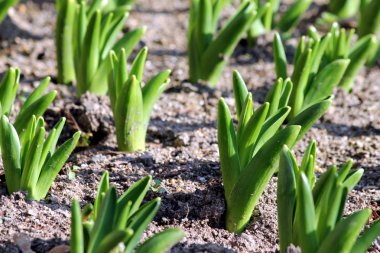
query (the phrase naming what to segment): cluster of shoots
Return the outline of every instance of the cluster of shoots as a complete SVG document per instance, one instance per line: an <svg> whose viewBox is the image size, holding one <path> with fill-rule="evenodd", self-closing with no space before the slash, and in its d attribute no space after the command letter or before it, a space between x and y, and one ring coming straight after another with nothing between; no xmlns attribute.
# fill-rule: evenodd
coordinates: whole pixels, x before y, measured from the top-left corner
<svg viewBox="0 0 380 253"><path fill-rule="evenodd" d="M299 167L294 157L287 147L282 148L278 176L277 202L280 245L280 253L287 253L287 247L292 244L300 247L303 253L311 253L334 252L340 253L347 252L364 253L380 233L380 221L375 221L372 226L360 234L367 223L372 213L370 209L364 209L351 214L343 218L344 207L349 193L359 181L363 173L362 169L352 171L352 160L348 161L340 170L335 166L331 167L316 180L314 172L316 159L316 144L312 140L307 149Z"/></svg>
<svg viewBox="0 0 380 253"><path fill-rule="evenodd" d="M248 1L244 1L233 16L229 19L219 31L217 30L220 13L224 4L224 0L192 0L190 8L188 35L188 47L189 77L191 82L203 81L212 86L216 85L224 68L238 43L256 17L255 4Z"/></svg>
<svg viewBox="0 0 380 253"><path fill-rule="evenodd" d="M127 53L123 48L118 55L114 51L110 55L109 66L110 70L109 81L109 95L115 122L117 142L119 150L128 152L141 151L145 150L145 142L147 129L153 107L159 96L165 89L169 83L170 70L164 70L153 77L143 86L143 73L148 51L147 48L143 48L138 54L134 60L128 72L127 65Z"/></svg>
<svg viewBox="0 0 380 253"><path fill-rule="evenodd" d="M45 197L52 183L71 153L74 149L80 136L79 132L75 134L72 138L68 140L57 149L56 146L63 127L65 122L63 117L52 130L46 138L45 135L45 123L42 117L36 118L34 115L22 135L18 134L15 128L9 121L7 116L3 115L1 119L0 128L0 135L1 153L5 174L6 183L9 194L21 190L26 191L29 199L39 200Z"/></svg>
<svg viewBox="0 0 380 253"><path fill-rule="evenodd" d="M259 17L255 20L251 26L248 31L247 37L249 44L253 44L258 36L269 32L276 29L285 34L286 34L293 30L297 26L301 19L303 15L309 7L313 0L295 0L281 16L275 15L278 13L281 2L281 0L271 0L267 1L253 0L256 6L257 12Z"/></svg>
<svg viewBox="0 0 380 253"><path fill-rule="evenodd" d="M121 196L117 197L116 189L109 185L109 175L107 171L102 176L96 197L94 205L86 205L81 212L78 201L74 199L72 205L70 252L75 253L105 252L146 253L161 253L165 252L184 237L184 232L176 228L169 228L153 236L139 244L139 242L144 232L156 214L160 205L160 198L156 198L142 205L142 202L150 186L152 180L150 176L145 177L134 184Z"/></svg>
<svg viewBox="0 0 380 253"><path fill-rule="evenodd" d="M0 23L6 16L8 11L12 6L16 5L19 1L20 0L0 0Z"/></svg>
<svg viewBox="0 0 380 253"><path fill-rule="evenodd" d="M286 122L292 109L287 105L292 89L292 84L290 80L283 82L280 77L267 96L266 102L255 110L253 106L252 96L248 91L245 83L236 70L233 75L233 86L238 125L235 129L231 113L223 99L219 100L218 111L218 142L224 188L227 205L226 226L229 231L238 233L242 232L250 219L258 200L272 176L276 172L282 145L294 146L314 123L327 109L331 103L331 99L326 99L309 107L304 111L292 119Z"/></svg>
<svg viewBox="0 0 380 253"><path fill-rule="evenodd" d="M302 37L297 47L296 53L294 57L294 70L289 78L288 75L287 67L288 63L283 44L278 34L275 35L274 44L273 43L276 72L277 76L285 79L288 78L293 82L293 89L289 101L289 105L292 109L290 118L294 117L310 106L332 95L334 88L338 86L348 91L351 90L351 87L358 72L363 65L376 44L376 39L370 35L361 39L352 47L350 47L352 31L348 33L345 29L341 29L335 24L325 36L320 37L314 28L309 29L310 38Z"/></svg>
<svg viewBox="0 0 380 253"><path fill-rule="evenodd" d="M102 6L103 1L97 0L87 4L87 1L67 0L59 0L57 4L56 44L58 77L58 81L65 84L76 83L78 96L88 91L100 95L104 95L107 91L108 86L107 83L108 70L106 67L109 54L112 50L118 53L123 47L127 54L130 54L139 41L145 31L145 28L140 28L127 32L120 38L118 37L124 26L125 22L128 17L128 8L130 1L110 1L114 4Z"/></svg>

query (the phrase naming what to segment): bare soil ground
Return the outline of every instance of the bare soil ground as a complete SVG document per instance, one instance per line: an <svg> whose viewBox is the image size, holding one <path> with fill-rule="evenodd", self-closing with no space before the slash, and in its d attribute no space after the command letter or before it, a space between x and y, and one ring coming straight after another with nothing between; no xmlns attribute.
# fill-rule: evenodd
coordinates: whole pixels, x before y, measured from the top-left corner
<svg viewBox="0 0 380 253"><path fill-rule="evenodd" d="M69 118L63 139L68 137L77 128L91 135L91 147L77 149L54 183L46 200L39 202L25 200L23 192L7 196L4 173L0 167L0 252L19 252L13 241L14 236L24 232L31 238L33 251L46 252L55 246L69 243L70 227L70 207L72 198L76 196L82 204L93 201L101 174L105 170L110 171L110 180L121 193L143 176L151 174L158 185L159 191L150 191L147 200L160 195L162 204L158 214L146 233L148 236L167 227L178 226L184 229L188 236L170 252L278 252L276 200L276 177L272 179L255 211L252 223L242 235L236 236L224 230L224 217L225 207L218 155L216 132L216 105L219 97L223 96L232 107L231 74L233 69L238 69L249 85L256 103L262 103L267 92L275 79L271 45L273 36L269 34L259 39L255 48L248 48L243 44L238 47L217 88L213 90L187 83L186 40L188 1L181 0L171 1L139 0L126 24L127 29L145 25L148 29L140 46L147 45L150 51L145 71L146 80L162 69L169 68L173 70L171 87L162 95L154 110L148 132L146 152L130 154L117 152L112 116L108 99L87 94L76 100L74 89L56 84L54 33L55 12L54 1L35 0L22 2L0 26L0 72L4 73L9 66L18 66L22 72L22 90L27 94L37 81L48 75L54 77L50 89L58 89L59 95L45 116L50 125L56 122L61 115ZM380 215L380 68L378 63L373 69L360 71L351 94L336 90L333 104L324 116L295 148L296 155L300 158L309 140L314 137L318 143L318 167L321 171L329 165L343 163L350 158L354 159L356 166L366 169L363 178L348 200L347 213L366 207L373 208L373 219ZM314 4L297 32L297 36L303 32L323 6ZM292 53L297 40L294 36L287 43L287 50ZM74 165L79 167L73 179L68 176ZM379 241L369 252L380 252Z"/></svg>

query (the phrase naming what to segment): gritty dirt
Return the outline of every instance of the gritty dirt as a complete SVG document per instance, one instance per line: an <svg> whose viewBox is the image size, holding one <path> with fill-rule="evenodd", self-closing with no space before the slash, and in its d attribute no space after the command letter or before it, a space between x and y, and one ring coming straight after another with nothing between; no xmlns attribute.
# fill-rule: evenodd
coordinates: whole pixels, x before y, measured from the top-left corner
<svg viewBox="0 0 380 253"><path fill-rule="evenodd" d="M75 98L75 88L56 84L54 33L55 12L54 1L35 0L25 1L10 11L10 15L0 26L0 72L4 73L9 66L17 66L22 70L21 89L25 95L45 76L51 76L53 80L49 88L58 90L58 96L45 116L50 127L63 115L68 119L62 139L66 139L76 131L81 130L88 137L73 154L53 184L46 199L39 202L26 200L23 192L7 195L4 174L0 162L0 252L19 252L13 238L25 234L30 238L32 249L36 252L46 252L58 245L68 245L70 232L70 207L73 196L78 198L82 206L89 202L93 202L99 180L104 170L109 170L111 183L116 186L120 194L142 177L151 174L157 187L148 193L147 200L158 196L162 198L162 204L157 215L144 236L148 237L154 233L168 227L180 226L188 235L171 252L278 252L276 197L276 177L272 178L253 215L253 221L239 237L224 230L225 201L223 195L216 132L216 108L219 97L223 96L232 109L231 72L237 68L247 82L256 104L262 103L267 92L275 79L271 45L273 34L266 35L258 39L255 47L249 48L243 43L238 46L217 87L213 90L187 82L186 37L188 13L188 0L167 1L139 0L126 23L128 29L145 25L148 29L139 46L147 45L150 49L145 71L145 80L164 68L172 69L171 86L161 97L155 107L147 134L147 151L138 153L128 154L117 151L113 122L108 98L86 94L80 98ZM337 89L333 104L323 117L296 147L294 152L300 159L309 140L313 137L318 143L318 172L333 164L341 165L350 158L354 159L355 167L365 168L364 176L348 199L346 214L365 207L373 208L373 219L380 215L380 69L379 64L370 70L362 70L356 80L352 92L347 94ZM312 23L324 7L322 3L313 5L293 37L287 42L286 49L291 57L295 50L296 37L305 32L308 24ZM380 252L380 242L376 242L369 252ZM300 252L295 247L288 252Z"/></svg>

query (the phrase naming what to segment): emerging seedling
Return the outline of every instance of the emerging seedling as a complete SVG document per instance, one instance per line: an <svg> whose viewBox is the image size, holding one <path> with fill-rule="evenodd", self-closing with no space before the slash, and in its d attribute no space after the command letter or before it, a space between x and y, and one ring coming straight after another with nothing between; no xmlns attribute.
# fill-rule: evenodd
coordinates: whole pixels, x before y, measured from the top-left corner
<svg viewBox="0 0 380 253"><path fill-rule="evenodd" d="M281 0L273 0L265 1L253 0L256 6L258 15L257 19L253 23L250 28L247 35L248 44L253 45L258 37L275 29L279 30L283 34L287 35L297 26L301 19L303 15L307 10L312 2L312 0L297 0L293 2L283 14L279 17L278 13Z"/></svg>
<svg viewBox="0 0 380 253"><path fill-rule="evenodd" d="M290 79L293 83L293 87L291 95L289 99L289 105L292 109L288 119L291 119L310 106L320 101L326 97L332 95L334 87L339 86L348 91L361 66L363 65L376 42L375 38L370 36L362 39L356 43L354 47L350 47L352 31L348 32L344 29L339 29L336 24L331 27L330 32L321 38L313 26L309 30L310 38L302 37L297 47L296 53L294 57L294 69ZM285 80L288 76L287 69L288 64L283 44L278 34L276 33L273 46L274 48L274 55L277 77L281 77Z"/></svg>
<svg viewBox="0 0 380 253"><path fill-rule="evenodd" d="M0 0L0 22L3 21L3 20L7 14L8 10L13 6L17 4L20 1L18 0Z"/></svg>
<svg viewBox="0 0 380 253"><path fill-rule="evenodd" d="M269 109L266 118L267 121L270 117L274 117L275 120L282 119L275 124L282 125L285 121L287 125L299 125L302 127L296 140L300 140L329 107L332 101L332 97L327 97L322 94L314 94L316 98L313 103L300 112L291 119L288 118L291 111L290 103L289 102L294 86L292 82L288 77L284 82L282 78L278 78L276 82L266 96L265 101L269 104ZM249 93L245 83L243 79L237 71L234 71L233 76L233 86L235 99L238 115L245 102L244 99ZM283 108L287 108L286 113Z"/></svg>
<svg viewBox="0 0 380 253"><path fill-rule="evenodd" d="M1 119L0 130L0 135L1 153L5 174L6 183L9 194L20 190L27 191L29 199L37 200L44 199L52 183L71 153L74 149L80 136L79 132L75 133L73 137L56 149L57 142L65 122L65 118L62 118L45 139L45 134L44 121L42 117L37 118L34 116L30 117L31 121L27 126L22 136L19 136L15 128L9 121L7 116L3 115Z"/></svg>
<svg viewBox="0 0 380 253"><path fill-rule="evenodd" d="M235 102L238 120L238 125L236 130L229 110L224 100L221 97L218 107L218 143L225 197L227 204L226 227L230 232L241 233L250 220L253 211L258 200L276 169L281 149L281 145L285 144L290 146L294 145L299 134L301 127L293 125L280 129L291 108L285 106L279 110L276 114L267 118L269 112L270 104L267 102L254 111L253 107L253 103L251 94L243 90L246 86L238 85L234 85ZM248 95L243 96L244 92Z"/></svg>
<svg viewBox="0 0 380 253"><path fill-rule="evenodd" d="M348 252L363 253L369 248L371 244L380 234L380 220L376 221L359 236L361 232L366 225L371 214L371 209L364 209L343 218L343 213L348 194L355 186L363 175L363 170L351 170L352 160L348 161L339 171L335 165L323 173L317 182L314 172L316 157L316 145L313 140L307 148L300 166L298 166L294 157L286 146L282 149L279 168L277 197L278 205L278 219L280 243L280 253L286 252L287 247L291 244L301 247L302 252L313 253L335 252L340 253Z"/></svg>
<svg viewBox="0 0 380 253"><path fill-rule="evenodd" d="M26 127L27 127L32 120L31 114L37 117L41 116L46 110L56 96L56 91L52 91L44 94L47 88L50 81L49 76L42 81L40 83L36 89L27 97L20 110L17 116L13 125L19 135L22 136ZM17 91L19 85L20 73L19 69L15 68L10 68L6 73L0 84L0 114L3 115L9 116L16 97Z"/></svg>
<svg viewBox="0 0 380 253"><path fill-rule="evenodd" d="M144 86L142 80L144 67L148 51L147 48L143 48L136 57L131 66L130 71L127 68L127 53L123 48L117 56L113 51L110 55L109 66L111 70L109 78L109 94L116 127L116 135L119 150L129 152L145 150L145 142L147 129L153 107L159 96L165 89L169 83L170 70L164 70L152 78Z"/></svg>
<svg viewBox="0 0 380 253"><path fill-rule="evenodd" d="M160 198L156 198L140 206L150 186L151 180L150 176L145 177L130 187L122 196L118 198L115 187L109 187L109 175L107 170L103 175L99 186L94 205L88 205L81 211L78 201L74 199L72 205L71 228L70 252L75 253L109 252L140 253L163 253L168 250L185 236L184 232L177 228L170 228L154 235L138 246L139 242L145 230L156 214L160 205Z"/></svg>
<svg viewBox="0 0 380 253"><path fill-rule="evenodd" d="M241 38L252 23L256 15L255 8L255 4L248 1L244 2L237 11L225 24L217 34L217 25L221 10L224 4L224 0L192 0L190 9L188 35L188 46L189 76L191 82L196 82L202 80L213 86L215 86L228 60Z"/></svg>
<svg viewBox="0 0 380 253"><path fill-rule="evenodd" d="M96 94L103 95L107 92L107 78L108 74L106 66L106 60L111 50L118 53L123 47L128 56L137 44L142 36L145 32L145 28L139 28L126 33L118 40L118 36L122 30L128 15L128 5L123 4L131 1L112 1L111 5L102 6L104 1L97 0L90 3L83 1L79 3L75 0L60 0L57 4L56 46L58 74L58 82L67 84L76 81L78 97L87 91L92 92ZM121 3L120 8L113 9L110 7L117 3Z"/></svg>

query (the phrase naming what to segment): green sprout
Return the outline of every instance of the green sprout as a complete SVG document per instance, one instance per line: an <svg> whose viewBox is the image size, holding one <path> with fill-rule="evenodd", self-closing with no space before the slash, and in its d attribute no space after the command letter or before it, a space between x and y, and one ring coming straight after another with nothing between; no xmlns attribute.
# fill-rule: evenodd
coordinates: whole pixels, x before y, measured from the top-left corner
<svg viewBox="0 0 380 253"><path fill-rule="evenodd" d="M94 205L88 205L81 211L78 201L74 199L72 205L71 227L70 252L75 253L88 253L97 252L105 253L109 252L140 253L164 253L183 238L185 235L183 231L177 228L170 228L152 236L147 240L140 244L138 244L144 232L158 211L160 204L160 198L156 198L142 205L142 202L150 186L152 178L148 176L140 180L131 186L121 197L117 197L116 189L109 186L109 175L107 171L103 175L100 182Z"/></svg>
<svg viewBox="0 0 380 253"><path fill-rule="evenodd" d="M76 82L78 96L88 91L99 95L103 95L108 91L107 78L108 74L106 66L108 56L111 50L118 53L123 47L129 56L145 32L145 28L139 28L128 32L118 39L118 36L122 30L128 15L128 9L126 6L110 10L108 5L102 7L102 1L98 0L88 3L84 0L77 4L77 0L60 0L57 4L57 8L56 43L58 77L58 81L65 84ZM114 4L118 3L122 4L125 1L113 1Z"/></svg>
<svg viewBox="0 0 380 253"><path fill-rule="evenodd" d="M327 46L323 61L328 62L333 61L337 59L349 59L350 61L342 78L339 84L340 87L347 91L350 91L353 83L359 71L373 54L374 54L377 48L378 42L375 36L371 34L366 35L360 38L356 43L352 44L352 36L355 32L352 28L348 31L344 29L339 27L338 23L334 23L331 27L329 34L331 34L331 40ZM314 35L318 36L314 30Z"/></svg>
<svg viewBox="0 0 380 253"><path fill-rule="evenodd" d="M288 117L290 120L295 118L312 105L321 101L332 94L334 87L338 85L349 63L349 59L343 59L334 61L324 67L320 66L324 52L331 37L330 34L320 40L309 39L307 42L304 36L299 43L297 49L294 59L294 69L291 77L288 77L287 68L288 63L286 57L285 51L281 40L279 34L276 34L273 45L274 49L274 58L277 77L292 83L292 88L288 103L291 108L291 111Z"/></svg>
<svg viewBox="0 0 380 253"><path fill-rule="evenodd" d="M302 126L291 125L281 129L282 125L290 111L289 107L285 106L272 116L267 118L271 105L267 102L255 110L253 108L252 95L246 91L246 87L240 82L234 81L234 89L236 109L238 120L238 124L237 129L235 129L230 111L223 98L219 99L218 110L218 143L225 197L227 205L226 222L226 227L228 231L238 233L242 232L250 220L255 206L265 187L276 170L281 148L285 144L291 146L295 144ZM240 76L235 75L235 80Z"/></svg>
<svg viewBox="0 0 380 253"><path fill-rule="evenodd" d="M215 86L219 79L228 59L232 54L239 41L252 23L256 16L253 3L246 2L242 3L240 7L237 11L225 24L217 34L217 25L222 8L225 3L223 0L192 0L190 9L188 35L188 49L189 71L189 77L191 82L197 82L201 80L207 82L210 86Z"/></svg>
<svg viewBox="0 0 380 253"><path fill-rule="evenodd" d="M365 0L367 1L362 1L362 5L360 9L360 13L358 23L358 33L359 37L363 38L371 34L375 35L377 39L377 47L373 51L368 61L368 66L374 65L375 61L380 58L380 1L376 0Z"/></svg>
<svg viewBox="0 0 380 253"><path fill-rule="evenodd" d="M33 115L30 122L27 126L22 136L19 136L15 128L9 121L7 116L3 115L1 119L0 130L0 143L2 151L1 153L5 174L7 189L9 194L20 190L27 191L29 199L37 200L44 199L52 183L71 153L73 151L80 136L79 132L75 133L73 137L56 149L57 143L66 119L62 118L54 127L45 139L45 123L42 117L37 118Z"/></svg>
<svg viewBox="0 0 380 253"><path fill-rule="evenodd" d="M159 96L165 89L169 83L170 70L164 70L152 78L144 85L142 80L145 62L147 56L148 50L145 46L138 54L134 60L129 71L127 68L127 52L123 48L118 55L114 52L110 53L109 68L110 66L109 87L109 95L115 122L117 142L119 150L129 152L145 150L145 142L147 129L153 107Z"/></svg>
<svg viewBox="0 0 380 253"><path fill-rule="evenodd" d="M15 121L13 125L19 135L23 137L25 128L27 127L32 120L31 114L37 117L41 116L46 110L51 103L55 99L57 92L55 91L51 91L44 95L50 81L50 77L48 77L41 81L37 88L27 97L15 119ZM15 68L10 68L6 73L2 80L0 84L0 114L3 115L9 116L16 97L19 84L20 74L19 69Z"/></svg>
<svg viewBox="0 0 380 253"><path fill-rule="evenodd" d="M309 28L310 39L303 36L298 44L294 60L294 69L290 79L293 84L293 89L289 101L289 106L293 109L288 118L291 119L310 106L324 98L333 94L333 90L337 86L349 91L358 72L363 65L376 44L376 40L373 36L365 37L358 41L352 48L350 45L353 31L348 32L344 29L341 29L335 24L325 36L321 37L313 27ZM283 45L279 34L276 34L273 45L274 49L274 58L277 76L285 79L288 77L287 68L288 63Z"/></svg>
<svg viewBox="0 0 380 253"><path fill-rule="evenodd" d="M297 138L297 141L301 139L313 125L324 113L329 107L332 101L332 96L322 96L314 103L307 107L289 120L289 116L291 112L290 99L294 86L292 82L289 78L284 81L282 78L278 78L276 82L267 94L265 100L269 107L266 119L267 121L271 116L276 122L276 128L286 121L286 125L300 125L301 128ZM245 98L250 94L243 79L237 71L234 71L233 76L233 85L237 115L241 115L240 114L245 102ZM275 121L270 121L269 125Z"/></svg>
<svg viewBox="0 0 380 253"><path fill-rule="evenodd" d="M248 43L252 45L260 35L267 33L275 29L279 30L282 33L287 34L293 30L297 26L301 19L303 15L309 7L313 0L295 0L279 18L277 15L281 1L282 0L274 0L264 1L256 0L252 0L255 4L258 14L258 18L254 21L249 30L247 36ZM274 21L278 20L278 22Z"/></svg>
<svg viewBox="0 0 380 253"><path fill-rule="evenodd" d="M343 218L343 213L348 194L359 181L363 173L363 169L351 170L352 160L348 161L339 171L335 165L331 167L316 180L314 172L316 157L316 144L313 140L308 146L300 166L298 166L294 157L286 146L282 149L278 177L277 201L278 205L278 219L280 243L280 253L286 252L287 247L292 244L300 247L303 253L318 253L331 252L342 253L346 252L363 253L369 248L371 244L380 234L380 220L376 221L359 236L371 215L371 210L367 208Z"/></svg>
<svg viewBox="0 0 380 253"><path fill-rule="evenodd" d="M19 2L19 0L0 0L0 23L6 17L8 10Z"/></svg>

